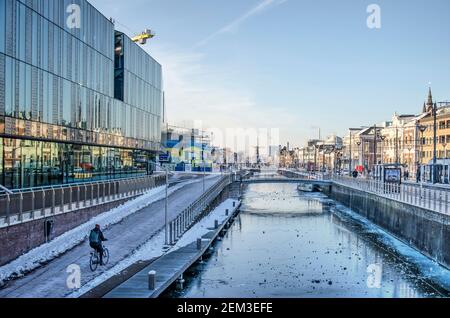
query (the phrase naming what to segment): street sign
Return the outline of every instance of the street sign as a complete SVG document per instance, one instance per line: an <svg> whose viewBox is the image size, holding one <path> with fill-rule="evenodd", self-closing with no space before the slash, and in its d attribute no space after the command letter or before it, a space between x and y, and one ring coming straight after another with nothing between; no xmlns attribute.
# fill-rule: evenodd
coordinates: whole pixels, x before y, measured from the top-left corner
<svg viewBox="0 0 450 318"><path fill-rule="evenodd" d="M159 157L159 162L169 162L170 156L169 154L160 154Z"/></svg>
<svg viewBox="0 0 450 318"><path fill-rule="evenodd" d="M401 169L399 168L386 168L384 171L384 181L387 183L393 183L400 184L401 182Z"/></svg>

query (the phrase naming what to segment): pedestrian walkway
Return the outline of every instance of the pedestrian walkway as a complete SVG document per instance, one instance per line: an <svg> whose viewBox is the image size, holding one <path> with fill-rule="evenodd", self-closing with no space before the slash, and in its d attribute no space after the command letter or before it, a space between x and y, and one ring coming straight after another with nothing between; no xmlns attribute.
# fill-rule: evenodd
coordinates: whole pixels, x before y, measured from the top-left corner
<svg viewBox="0 0 450 318"><path fill-rule="evenodd" d="M187 245L168 253L160 258L131 278L108 293L104 298L156 298L160 295L179 278L182 278L183 273L197 261L208 249L213 242L234 216L237 212L239 207L238 201L229 199L213 211L211 214L218 219L223 218L222 222L218 223L217 229L212 221L211 227L209 232L200 237L202 244L198 245L197 241L190 243ZM155 277L155 285L153 289L149 288L149 273L154 271ZM194 226L186 235L191 236L195 233L196 229Z"/></svg>
<svg viewBox="0 0 450 318"><path fill-rule="evenodd" d="M79 265L81 272L81 285L84 285L110 269L133 253L133 251L143 244L164 227L164 200L159 199L146 207L131 215L119 223L105 230L104 234L110 240L106 243L111 255L109 264L93 274L89 268L90 247L87 242L82 243L49 263L17 280L10 281L4 289L0 289L0 298L37 297L45 297L54 298L64 297L74 291L67 287L67 268L71 265ZM169 196L169 218L172 219L203 194L202 177L194 176L189 180L178 185ZM207 190L219 181L220 176L208 176L205 181Z"/></svg>

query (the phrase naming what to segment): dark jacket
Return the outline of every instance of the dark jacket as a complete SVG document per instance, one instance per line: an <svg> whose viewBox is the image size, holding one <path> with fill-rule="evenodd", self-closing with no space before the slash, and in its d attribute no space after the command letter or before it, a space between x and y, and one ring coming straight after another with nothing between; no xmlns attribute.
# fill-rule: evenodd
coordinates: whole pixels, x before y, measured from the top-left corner
<svg viewBox="0 0 450 318"><path fill-rule="evenodd" d="M90 239L90 243L94 243L101 244L101 242L106 241L106 240L101 230L100 229L94 228L91 232ZM95 236L97 239L98 240L93 239Z"/></svg>

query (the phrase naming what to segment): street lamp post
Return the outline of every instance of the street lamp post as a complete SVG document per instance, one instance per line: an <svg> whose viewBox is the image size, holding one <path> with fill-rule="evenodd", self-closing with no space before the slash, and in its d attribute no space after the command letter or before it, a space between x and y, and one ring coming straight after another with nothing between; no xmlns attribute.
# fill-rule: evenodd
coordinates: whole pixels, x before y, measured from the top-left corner
<svg viewBox="0 0 450 318"><path fill-rule="evenodd" d="M384 164L384 145L386 138L386 136L381 136L381 163Z"/></svg>
<svg viewBox="0 0 450 318"><path fill-rule="evenodd" d="M322 173L326 172L325 171L325 152L326 154L325 148L322 148Z"/></svg>
<svg viewBox="0 0 450 318"><path fill-rule="evenodd" d="M442 182L444 183L446 182L445 177L446 179L446 172L448 175L448 171L446 171L446 162L447 154L446 150L447 146L447 142L445 140L442 145L443 145L444 151L444 163L442 173L443 171L443 178Z"/></svg>
<svg viewBox="0 0 450 318"><path fill-rule="evenodd" d="M205 193L205 168L204 151L204 137L203 132L201 138L202 150L202 154L201 152L202 158L203 174L203 193Z"/></svg>
<svg viewBox="0 0 450 318"><path fill-rule="evenodd" d="M378 134L377 127L378 126L374 125L374 134L373 157L373 166L371 170L373 170L375 167L377 163L377 150Z"/></svg>
<svg viewBox="0 0 450 318"><path fill-rule="evenodd" d="M319 147L316 145L314 145L314 172L317 172L318 168L317 170L317 151Z"/></svg>
<svg viewBox="0 0 450 318"><path fill-rule="evenodd" d="M435 184L437 183L437 134L437 105L438 104L434 103L433 108L433 167L432 172L433 170L432 177L432 183Z"/></svg>
<svg viewBox="0 0 450 318"><path fill-rule="evenodd" d="M422 170L421 169L421 167L423 163L423 155L424 133L426 131L427 127L423 125L421 125L420 124L419 129L421 133L420 148L420 157L419 155L420 160L418 169ZM422 183L423 175L422 177L422 173L420 170L420 180Z"/></svg>
<svg viewBox="0 0 450 318"><path fill-rule="evenodd" d="M352 174L352 159L353 161L352 156L352 132L350 129L350 133L349 148L349 176L353 175Z"/></svg>
<svg viewBox="0 0 450 318"><path fill-rule="evenodd" d="M168 178L168 166L166 166L165 171L165 184L166 182L165 191L165 245L168 245L169 243L168 223L168 189L169 185Z"/></svg>
<svg viewBox="0 0 450 318"><path fill-rule="evenodd" d="M165 234L165 246L169 245L169 241L168 214L168 198L169 178L168 179L169 168L167 164L166 163L165 170L165 197L164 214L164 218L165 224L164 228ZM169 127L168 122L166 128L167 129L167 133L166 142L168 141ZM160 147L164 147L162 143L160 143Z"/></svg>
<svg viewBox="0 0 450 318"><path fill-rule="evenodd" d="M357 145L359 150L358 149L359 155L358 153L359 157L360 163L361 165L363 158L362 146L361 148L362 143L363 142L359 141L355 144Z"/></svg>
<svg viewBox="0 0 450 318"><path fill-rule="evenodd" d="M407 174L410 174L410 172L412 165L412 155L411 151L413 148L413 147L410 143L407 148L408 150L408 158L409 156L408 165L408 171L409 173Z"/></svg>

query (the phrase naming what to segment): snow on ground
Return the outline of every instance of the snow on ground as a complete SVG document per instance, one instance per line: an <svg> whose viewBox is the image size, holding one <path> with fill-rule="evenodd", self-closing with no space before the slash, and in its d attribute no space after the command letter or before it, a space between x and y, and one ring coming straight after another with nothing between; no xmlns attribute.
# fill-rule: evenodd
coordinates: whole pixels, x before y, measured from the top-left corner
<svg viewBox="0 0 450 318"><path fill-rule="evenodd" d="M53 240L38 247L30 251L4 266L0 267L0 287L9 279L21 277L33 270L54 259L83 242L88 236L91 229L97 224L101 224L103 228L107 228L122 221L124 219L151 204L164 198L165 196L165 186L161 186L150 190L144 194L117 207L107 212L101 214L93 218L89 221L59 236ZM196 180L183 182L169 189L168 194L171 194L185 186L200 181Z"/></svg>
<svg viewBox="0 0 450 318"><path fill-rule="evenodd" d="M237 210L240 202L230 199L224 202L220 205L183 235L183 236L177 243L172 250L177 250L190 244L203 236L209 232L213 229L215 224L215 220L218 220L220 225L230 216L226 216L226 209L229 209L229 215L231 215ZM236 202L236 206L237 207L233 208L233 202Z"/></svg>
<svg viewBox="0 0 450 318"><path fill-rule="evenodd" d="M160 231L146 243L139 248L129 257L125 259L109 270L103 273L77 290L68 295L67 298L77 298L81 296L110 278L118 274L130 266L140 261L147 261L162 256L163 254L172 252L190 244L209 232L214 226L215 219L221 223L228 218L225 211L228 208L230 215L237 209L239 204L238 201L231 200L227 200L196 224L188 231L183 236L178 242L177 244L167 251L164 250L165 242L165 235L164 230ZM236 207L233 209L233 202L236 202Z"/></svg>
<svg viewBox="0 0 450 318"><path fill-rule="evenodd" d="M164 231L160 231L152 238L146 243L139 248L129 257L123 260L113 267L95 278L84 285L79 289L66 296L66 298L77 298L88 292L94 288L98 286L110 278L118 274L130 266L140 261L145 261L153 259L161 256L165 253L163 249L165 241L165 235Z"/></svg>

